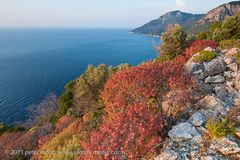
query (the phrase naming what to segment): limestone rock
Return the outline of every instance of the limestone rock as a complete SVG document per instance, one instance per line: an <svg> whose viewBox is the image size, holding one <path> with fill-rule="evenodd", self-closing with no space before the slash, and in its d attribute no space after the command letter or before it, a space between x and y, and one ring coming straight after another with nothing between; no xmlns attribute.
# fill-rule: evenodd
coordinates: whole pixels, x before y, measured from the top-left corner
<svg viewBox="0 0 240 160"><path fill-rule="evenodd" d="M216 85L214 88L214 92L215 90L216 95L224 104L226 106L230 108L233 106L233 99L232 97L228 92L225 85L221 84L218 84L220 85Z"/></svg>
<svg viewBox="0 0 240 160"><path fill-rule="evenodd" d="M209 76L205 79L205 83L224 83L225 82L225 78L223 76L217 75L212 77L210 76Z"/></svg>
<svg viewBox="0 0 240 160"><path fill-rule="evenodd" d="M240 93L240 74L238 74L236 78L234 84L235 82L235 87Z"/></svg>
<svg viewBox="0 0 240 160"><path fill-rule="evenodd" d="M223 58L225 63L229 65L230 64L236 61L234 58L226 57Z"/></svg>
<svg viewBox="0 0 240 160"><path fill-rule="evenodd" d="M181 123L173 127L172 130L170 130L168 134L171 139L176 142L185 141L183 140L188 140L198 135L199 135L199 133L193 125L188 122L185 122Z"/></svg>
<svg viewBox="0 0 240 160"><path fill-rule="evenodd" d="M207 75L211 76L216 75L225 71L226 69L226 65L224 61L222 60L224 59L219 58L217 59L215 59L206 64L205 67L206 75Z"/></svg>
<svg viewBox="0 0 240 160"><path fill-rule="evenodd" d="M210 48L212 47L208 47L203 50L205 51L216 52L216 49Z"/></svg>
<svg viewBox="0 0 240 160"><path fill-rule="evenodd" d="M172 150L167 150L165 151L158 156L153 159L155 160L180 160L180 157L177 152L176 152Z"/></svg>
<svg viewBox="0 0 240 160"><path fill-rule="evenodd" d="M226 109L225 108L219 99L214 96L206 95L208 96L206 96L196 104L198 106L202 108L206 108L214 110L216 112L218 112L222 114L223 115L227 114L226 113Z"/></svg>
<svg viewBox="0 0 240 160"><path fill-rule="evenodd" d="M214 141L213 141L211 145L210 144L210 149L212 149L221 153L224 155L228 155L235 154L240 152L240 148L237 143L233 141L228 138L225 137Z"/></svg>
<svg viewBox="0 0 240 160"><path fill-rule="evenodd" d="M193 125L198 127L199 126L204 125L202 124L206 122L206 118L201 112L197 112L195 113L190 117L189 122L193 124Z"/></svg>
<svg viewBox="0 0 240 160"><path fill-rule="evenodd" d="M239 48L233 48L229 50L228 51L226 54L227 55L231 55L236 54L239 50Z"/></svg>

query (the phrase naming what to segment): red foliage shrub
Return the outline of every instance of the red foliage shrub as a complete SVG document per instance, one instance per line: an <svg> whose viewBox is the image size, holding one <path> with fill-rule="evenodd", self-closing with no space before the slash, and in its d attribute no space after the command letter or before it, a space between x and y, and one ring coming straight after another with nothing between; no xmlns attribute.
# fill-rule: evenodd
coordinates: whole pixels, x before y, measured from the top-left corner
<svg viewBox="0 0 240 160"><path fill-rule="evenodd" d="M163 119L161 114L157 106L137 105L137 104L130 107L127 112L119 113L114 122L108 121L101 125L97 131L92 131L90 142L83 143L84 149L86 152L87 150L89 154L86 155L85 159L89 160L90 159L134 159L139 158L147 152L161 140L160 134L163 130ZM97 152L94 153L94 151L101 151L105 154L101 154ZM117 151L115 154L110 152L114 152Z"/></svg>
<svg viewBox="0 0 240 160"><path fill-rule="evenodd" d="M162 63L153 63L149 62L145 64L136 67L132 67L131 69L118 72L111 77L106 83L104 90L102 94L102 98L105 104L106 110L109 114L120 111L124 110L135 104L148 104L149 100L153 99L157 102L162 100L162 95L171 89L187 89L187 85L190 84L190 78L185 73L184 65L186 60L180 56L174 60Z"/></svg>
<svg viewBox="0 0 240 160"><path fill-rule="evenodd" d="M105 109L109 116L105 118L104 123L100 126L98 130L93 131L91 135L90 142L86 141L83 145L86 151L121 151L124 155L117 155L107 154L103 155L89 154L86 159L120 159L124 158L131 159L139 158L142 156L161 140L162 136L158 133L164 132L163 118L164 116L161 111L161 103L165 93L171 90L181 90L183 94L179 98L188 98L188 87L191 83L191 77L185 74L185 70L184 65L186 61L185 56L178 56L176 59L162 63L154 63L150 62L122 71L120 71L115 74L106 82L104 90L102 94L102 98L105 104Z"/></svg>
<svg viewBox="0 0 240 160"><path fill-rule="evenodd" d="M191 58L193 55L194 54L201 51L202 50L208 47L210 47L214 49L215 49L219 46L218 45L215 41L211 40L196 40L194 41L190 44L188 48L186 48L185 53L186 58Z"/></svg>
<svg viewBox="0 0 240 160"><path fill-rule="evenodd" d="M70 123L74 121L74 117L66 115L62 117L57 121L55 128L56 127L54 132L57 133L61 132L63 129L67 127Z"/></svg>
<svg viewBox="0 0 240 160"><path fill-rule="evenodd" d="M20 131L22 132L10 132L4 133L4 134L0 136L0 159L10 159L17 155L11 154L11 151L18 150L25 150L29 149L34 146L34 131L24 132ZM20 152L19 154L21 154Z"/></svg>

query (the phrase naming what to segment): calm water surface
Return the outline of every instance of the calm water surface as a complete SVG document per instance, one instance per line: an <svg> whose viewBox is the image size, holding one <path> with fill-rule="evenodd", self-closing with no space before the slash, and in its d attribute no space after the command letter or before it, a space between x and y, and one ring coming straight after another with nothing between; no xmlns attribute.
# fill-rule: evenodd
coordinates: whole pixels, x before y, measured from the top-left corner
<svg viewBox="0 0 240 160"><path fill-rule="evenodd" d="M27 117L26 107L34 104L38 104L44 97L51 93L54 93L59 96L63 90L65 84L69 81L79 76L86 68L88 64L92 64L97 65L103 63L110 65L117 65L121 63L129 63L135 65L143 61L155 58L156 54L153 46L158 43L158 39L139 35L128 34L126 29L0 29L0 122L12 123L24 121Z"/></svg>

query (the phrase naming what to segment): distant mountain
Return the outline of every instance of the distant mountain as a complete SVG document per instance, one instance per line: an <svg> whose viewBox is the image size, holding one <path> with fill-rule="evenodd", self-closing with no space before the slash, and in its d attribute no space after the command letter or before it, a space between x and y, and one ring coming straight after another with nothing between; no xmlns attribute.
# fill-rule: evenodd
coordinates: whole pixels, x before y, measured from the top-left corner
<svg viewBox="0 0 240 160"><path fill-rule="evenodd" d="M179 11L180 10L176 11L169 12L155 20L151 21L148 23L140 27L133 30L132 31L133 33L140 34L156 35L158 36L165 32L168 26L174 24L178 24L182 25L184 30L189 33L193 33L204 30L213 22L216 21L223 21L226 17L231 16L233 16L239 13L240 13L240 1L234 1L229 3L220 6L214 9L213 9L206 14L195 14L187 13Z"/></svg>
<svg viewBox="0 0 240 160"><path fill-rule="evenodd" d="M162 32L166 31L166 28L171 24L179 24L186 27L187 30L189 26L191 26L201 19L201 18L206 15L202 14L194 14L182 12L178 10L176 11L169 12L155 20L152 21L140 27L133 30L131 31L134 33L140 34L157 35L161 35Z"/></svg>

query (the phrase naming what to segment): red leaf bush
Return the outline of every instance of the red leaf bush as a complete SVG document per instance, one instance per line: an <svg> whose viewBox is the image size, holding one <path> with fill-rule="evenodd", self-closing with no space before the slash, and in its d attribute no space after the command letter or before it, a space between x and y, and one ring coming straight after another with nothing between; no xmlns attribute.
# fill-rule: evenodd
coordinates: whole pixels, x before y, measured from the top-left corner
<svg viewBox="0 0 240 160"><path fill-rule="evenodd" d="M135 104L148 104L149 100L153 99L157 102L162 100L164 94L171 89L187 89L187 85L190 81L190 77L185 74L184 63L185 65L185 60L182 56L174 60L162 63L157 63L148 62L145 64L136 67L132 67L131 69L118 72L111 77L111 79L106 82L104 90L102 94L102 98L105 104L106 111L110 114L121 111L125 110L131 106Z"/></svg>
<svg viewBox="0 0 240 160"><path fill-rule="evenodd" d="M184 56L189 59L190 58L196 53L199 52L208 47L212 47L211 48L215 49L219 46L218 45L214 40L194 40L185 51L185 55Z"/></svg>
<svg viewBox="0 0 240 160"><path fill-rule="evenodd" d="M163 63L149 62L127 70L116 72L106 83L102 96L107 114L101 126L91 133L90 140L83 142L84 150L92 153L87 155L86 159L133 159L140 158L163 138L161 134L165 131L164 124L164 112L162 114L161 103L166 93L172 90L181 90L183 94L180 98L186 99L189 93L188 88L192 81L190 76L185 73L184 65L186 61L185 56L178 56L175 60L169 61ZM121 151L123 155L107 154L92 154L93 151L106 151L107 153L113 151Z"/></svg>
<svg viewBox="0 0 240 160"><path fill-rule="evenodd" d="M163 124L163 119L161 114L159 110L156 106L149 107L149 106L138 104L140 105L135 105L130 107L130 109L126 112L119 113L115 120L112 122L106 120L104 124L101 125L97 131L92 131L90 142L83 143L84 149L88 153L85 158L86 160L93 159L104 159L134 159L139 158L142 156L153 147L161 140L160 134L164 131ZM97 153L101 151L103 153Z"/></svg>

